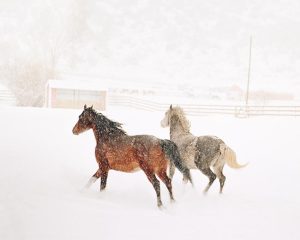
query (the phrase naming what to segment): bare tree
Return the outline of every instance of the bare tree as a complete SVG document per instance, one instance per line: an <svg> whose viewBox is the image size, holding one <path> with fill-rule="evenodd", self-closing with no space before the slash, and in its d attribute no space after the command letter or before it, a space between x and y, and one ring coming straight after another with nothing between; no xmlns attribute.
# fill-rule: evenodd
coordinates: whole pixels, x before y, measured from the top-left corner
<svg viewBox="0 0 300 240"><path fill-rule="evenodd" d="M87 13L86 9L88 5L83 0L67 1L62 2L57 0L35 2L34 6L26 6L31 7L28 15L22 15L22 11L18 14L20 26L22 20L27 18L31 19L22 29L15 27L7 37L10 41L2 44L0 39L0 49L4 49L8 47L13 50L6 57L2 57L0 64L0 73L1 79L4 79L7 85L13 92L17 99L17 104L21 106L43 106L45 90L45 85L49 79L54 79L58 77L58 68L59 64L67 59L71 59L74 52L80 45L80 41L87 27L86 22Z"/></svg>

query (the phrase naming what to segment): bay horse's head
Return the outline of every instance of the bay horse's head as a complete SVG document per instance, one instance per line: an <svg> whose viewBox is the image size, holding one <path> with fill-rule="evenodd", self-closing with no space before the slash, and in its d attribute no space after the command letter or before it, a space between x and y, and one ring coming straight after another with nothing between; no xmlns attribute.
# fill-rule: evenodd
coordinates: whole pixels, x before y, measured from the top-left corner
<svg viewBox="0 0 300 240"><path fill-rule="evenodd" d="M84 109L82 113L80 114L79 119L73 128L74 129L72 131L74 135L79 135L79 134L84 132L92 128L92 127L94 120L94 111L93 106L89 107L88 108L85 104L84 106Z"/></svg>

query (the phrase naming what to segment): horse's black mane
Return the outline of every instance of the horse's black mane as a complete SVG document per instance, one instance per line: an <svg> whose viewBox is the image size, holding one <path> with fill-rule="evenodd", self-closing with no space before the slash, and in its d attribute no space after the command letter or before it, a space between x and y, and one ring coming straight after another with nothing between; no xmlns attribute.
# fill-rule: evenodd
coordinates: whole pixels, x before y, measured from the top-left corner
<svg viewBox="0 0 300 240"><path fill-rule="evenodd" d="M97 112L92 108L88 108L93 114L95 116L95 120L98 132L102 137L105 136L112 136L110 137L121 135L127 134L126 133L122 128L122 124L118 122L112 121L102 114Z"/></svg>

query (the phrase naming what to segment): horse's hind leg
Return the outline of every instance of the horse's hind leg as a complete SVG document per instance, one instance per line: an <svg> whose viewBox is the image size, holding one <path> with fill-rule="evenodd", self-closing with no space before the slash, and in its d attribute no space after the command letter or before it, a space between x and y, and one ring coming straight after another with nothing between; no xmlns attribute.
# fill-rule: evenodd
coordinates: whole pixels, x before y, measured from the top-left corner
<svg viewBox="0 0 300 240"><path fill-rule="evenodd" d="M222 166L216 166L212 167L214 168L214 171L218 178L220 183L220 191L218 192L222 193L224 185L226 178L223 174L222 170L223 170L224 165Z"/></svg>
<svg viewBox="0 0 300 240"><path fill-rule="evenodd" d="M160 207L162 206L162 203L160 193L160 184L159 180L155 177L155 174L146 167L143 167L141 166L142 169L145 173L147 177L153 186L155 190L157 197L157 206Z"/></svg>
<svg viewBox="0 0 300 240"><path fill-rule="evenodd" d="M159 178L163 181L167 188L169 192L170 198L171 200L175 200L174 199L172 191L172 188L171 179L167 176L166 171L163 170L163 171L158 172L157 174Z"/></svg>
<svg viewBox="0 0 300 240"><path fill-rule="evenodd" d="M209 167L203 167L200 163L199 165L196 161L196 165L201 172L209 178L209 182L204 191L204 193L208 193L207 192L216 178L216 174L214 173L213 172Z"/></svg>
<svg viewBox="0 0 300 240"><path fill-rule="evenodd" d="M206 168L208 169L200 169L202 173L209 177L209 182L207 186L204 191L206 194L213 183L216 178L216 174L214 174L210 168Z"/></svg>

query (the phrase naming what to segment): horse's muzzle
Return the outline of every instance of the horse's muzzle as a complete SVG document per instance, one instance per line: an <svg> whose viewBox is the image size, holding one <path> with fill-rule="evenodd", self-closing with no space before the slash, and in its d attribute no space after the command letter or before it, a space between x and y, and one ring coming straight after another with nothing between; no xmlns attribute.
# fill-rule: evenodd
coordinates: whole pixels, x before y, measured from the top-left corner
<svg viewBox="0 0 300 240"><path fill-rule="evenodd" d="M161 120L160 124L162 128L168 127L166 126L169 124L167 124L165 119L164 119L162 120Z"/></svg>
<svg viewBox="0 0 300 240"><path fill-rule="evenodd" d="M76 124L72 130L72 133L75 135L79 135L78 128L77 130L77 126Z"/></svg>

